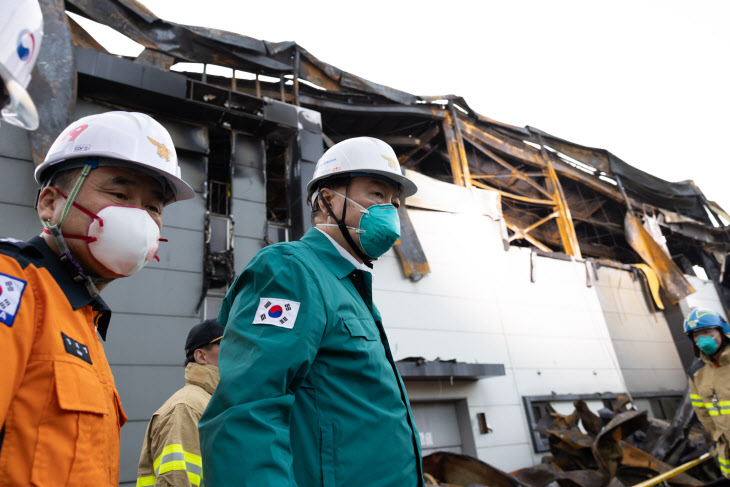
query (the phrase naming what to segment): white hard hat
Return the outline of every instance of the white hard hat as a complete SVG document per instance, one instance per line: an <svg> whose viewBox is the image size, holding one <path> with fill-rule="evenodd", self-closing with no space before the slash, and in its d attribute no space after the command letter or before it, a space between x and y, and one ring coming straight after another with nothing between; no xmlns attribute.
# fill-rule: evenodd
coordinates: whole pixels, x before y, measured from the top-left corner
<svg viewBox="0 0 730 487"><path fill-rule="evenodd" d="M81 158L94 157L106 157L121 161L125 161L125 165L136 167L165 179L173 189L175 201L193 198L195 192L181 177L181 173L172 139L167 131L163 126L146 114L120 111L113 111L81 118L69 125L53 143L44 161L36 168L34 173L36 181L41 185L48 177L51 167Z"/></svg>
<svg viewBox="0 0 730 487"><path fill-rule="evenodd" d="M402 189L401 196L405 198L416 193L417 187L412 181L401 174L400 167L396 154L388 144L378 139L369 137L358 137L345 140L336 144L326 151L317 163L312 180L306 185L309 192L315 187L317 182L329 177L347 173L370 174L383 176L400 185Z"/></svg>
<svg viewBox="0 0 730 487"><path fill-rule="evenodd" d="M37 0L0 0L0 60L0 76L9 100L3 100L3 105L0 109L0 117L9 123L34 131L38 126L39 120L36 108L26 90L31 78L31 72L37 60L43 35L43 19L40 7Z"/></svg>

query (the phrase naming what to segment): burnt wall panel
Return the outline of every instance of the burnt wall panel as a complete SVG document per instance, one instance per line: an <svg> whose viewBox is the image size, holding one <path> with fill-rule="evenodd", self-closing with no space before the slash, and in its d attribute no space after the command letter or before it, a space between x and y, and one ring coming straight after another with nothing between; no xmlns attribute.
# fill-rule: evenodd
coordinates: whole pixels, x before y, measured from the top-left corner
<svg viewBox="0 0 730 487"><path fill-rule="evenodd" d="M263 172L265 167L265 145L262 139L235 132L234 136L232 160L233 164L259 169Z"/></svg>
<svg viewBox="0 0 730 487"><path fill-rule="evenodd" d="M181 173L182 177L193 189L198 194L203 193L204 189L204 183L207 179L207 157L203 155L193 153L186 151L180 151L178 154L178 161L181 168Z"/></svg>
<svg viewBox="0 0 730 487"><path fill-rule="evenodd" d="M232 201L232 215L234 219L234 236L239 237L246 237L263 240L266 228L266 206L265 202L254 202L246 200L233 198Z"/></svg>
<svg viewBox="0 0 730 487"><path fill-rule="evenodd" d="M234 258L236 275L238 275L256 254L260 250L266 245L263 239L255 239L243 237L234 237Z"/></svg>
<svg viewBox="0 0 730 487"><path fill-rule="evenodd" d="M235 188L237 199L253 202L261 203L266 201L266 186L265 175L262 169L237 164L233 166L233 184Z"/></svg>
<svg viewBox="0 0 730 487"><path fill-rule="evenodd" d="M263 139L242 134L234 133L232 159L233 169L231 189L231 212L234 222L234 265L237 275L255 254L259 250L263 247L267 224L266 219L266 153Z"/></svg>

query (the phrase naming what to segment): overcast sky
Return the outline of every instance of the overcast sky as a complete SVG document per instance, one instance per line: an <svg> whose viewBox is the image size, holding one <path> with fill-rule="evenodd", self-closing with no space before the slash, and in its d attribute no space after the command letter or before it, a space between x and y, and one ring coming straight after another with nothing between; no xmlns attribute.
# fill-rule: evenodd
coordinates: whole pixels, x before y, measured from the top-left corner
<svg viewBox="0 0 730 487"><path fill-rule="evenodd" d="M518 126L529 125L580 144L607 149L628 163L669 181L693 179L708 197L730 211L728 138L730 109L730 1L634 1L457 0L433 2L375 1L364 2L280 0L274 2L141 0L157 16L175 22L223 29L268 41L294 41L325 62L372 81L418 95L462 95L474 110L488 117Z"/></svg>

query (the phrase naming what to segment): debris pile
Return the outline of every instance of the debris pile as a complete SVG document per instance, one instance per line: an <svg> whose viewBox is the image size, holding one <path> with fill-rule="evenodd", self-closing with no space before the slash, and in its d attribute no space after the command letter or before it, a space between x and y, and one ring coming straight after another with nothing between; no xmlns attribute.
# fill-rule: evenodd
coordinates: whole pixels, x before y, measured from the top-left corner
<svg viewBox="0 0 730 487"><path fill-rule="evenodd" d="M469 456L445 452L436 452L423 458L427 481L430 485L476 487L481 486L512 487L628 487L655 477L710 451L714 443L695 418L687 394L672 422L649 418L646 411L637 411L627 397L620 396L613 410L603 408L598 415L589 410L584 401L574 401L575 411L567 416L554 412L540 420L535 430L548 437L551 454L544 456L541 464L507 473ZM678 487L698 487L719 477L720 473L715 461L707 461L684 472L672 476L665 482Z"/></svg>

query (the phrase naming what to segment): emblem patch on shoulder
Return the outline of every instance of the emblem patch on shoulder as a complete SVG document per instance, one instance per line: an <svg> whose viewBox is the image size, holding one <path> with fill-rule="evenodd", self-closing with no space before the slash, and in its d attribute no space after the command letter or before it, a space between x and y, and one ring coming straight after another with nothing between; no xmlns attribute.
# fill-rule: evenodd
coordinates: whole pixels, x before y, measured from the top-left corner
<svg viewBox="0 0 730 487"><path fill-rule="evenodd" d="M66 352L79 358L87 363L92 364L88 348L83 344L71 338L62 332L61 334Z"/></svg>
<svg viewBox="0 0 730 487"><path fill-rule="evenodd" d="M20 305L21 301L27 282L5 274L0 273L0 322L10 327L12 327Z"/></svg>
<svg viewBox="0 0 730 487"><path fill-rule="evenodd" d="M261 298L252 324L260 324L271 325L289 329L293 329L300 306L299 302L284 299L268 298Z"/></svg>

